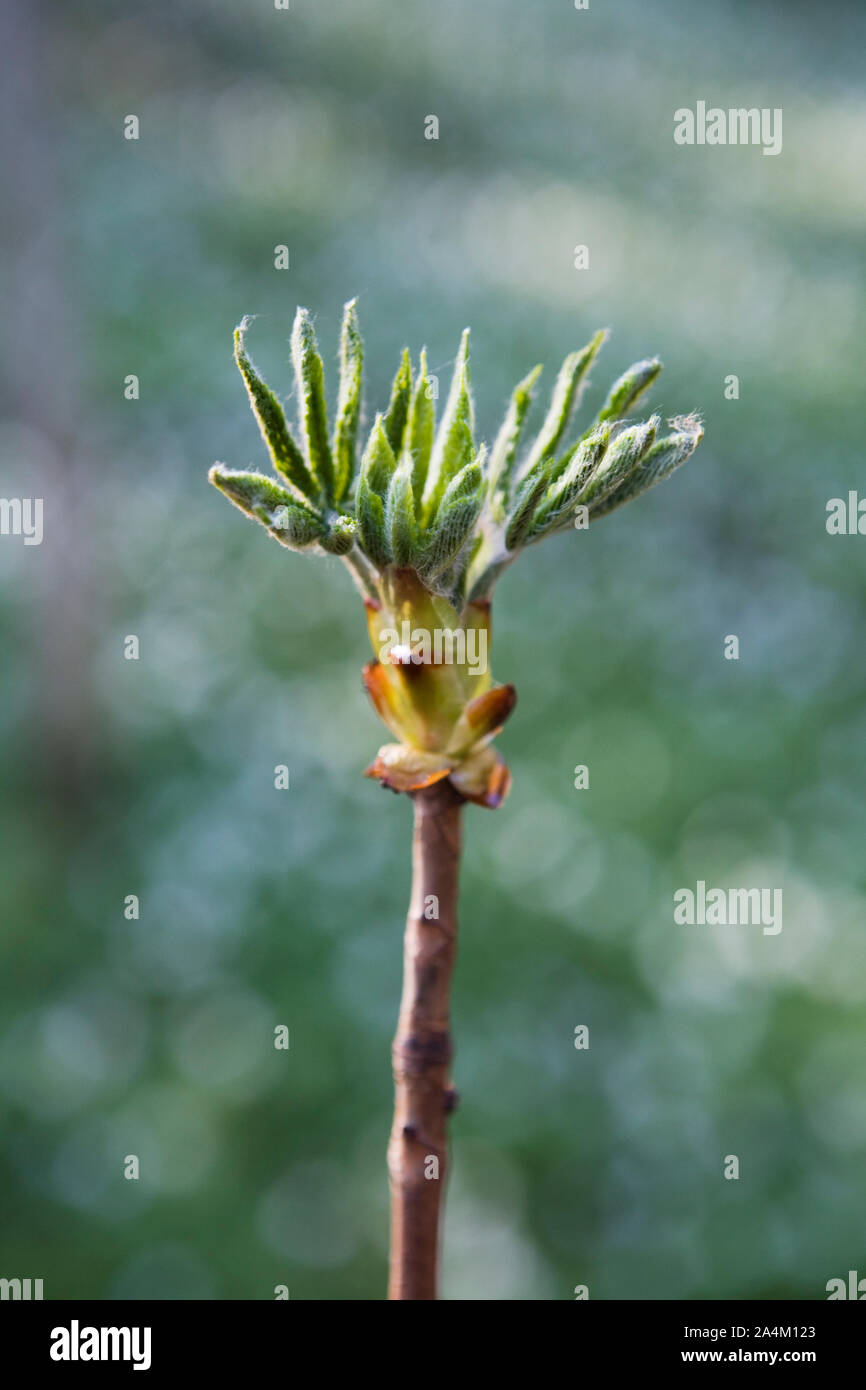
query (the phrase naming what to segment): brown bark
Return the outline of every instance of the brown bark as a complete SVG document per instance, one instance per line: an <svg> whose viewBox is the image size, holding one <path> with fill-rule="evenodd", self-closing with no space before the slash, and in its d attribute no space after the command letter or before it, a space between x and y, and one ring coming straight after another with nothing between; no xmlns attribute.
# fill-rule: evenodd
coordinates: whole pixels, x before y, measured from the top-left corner
<svg viewBox="0 0 866 1390"><path fill-rule="evenodd" d="M413 794L414 818L412 894L405 932L403 996L392 1052L395 1084L394 1121L388 1151L391 1197L390 1300L434 1300L437 1295L439 1241L447 1156L447 1119L457 1100L451 1083L450 988L456 949L456 908L462 798L447 779Z"/></svg>

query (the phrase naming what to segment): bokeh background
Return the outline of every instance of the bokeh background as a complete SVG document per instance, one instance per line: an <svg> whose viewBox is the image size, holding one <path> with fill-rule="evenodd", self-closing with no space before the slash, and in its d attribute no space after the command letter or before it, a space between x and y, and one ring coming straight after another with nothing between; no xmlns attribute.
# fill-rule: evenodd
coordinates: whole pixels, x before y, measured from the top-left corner
<svg viewBox="0 0 866 1390"><path fill-rule="evenodd" d="M539 360L551 371L602 324L613 328L586 405L631 361L657 351L667 367L652 401L666 413L702 409L707 440L677 477L598 527L531 550L498 588L493 668L521 697L500 744L516 775L511 800L496 814L469 809L455 1002L457 1111L446 1233L446 1299L567 1300L585 1282L593 1299L822 1298L827 1279L866 1267L865 539L826 534L825 503L865 484L863 414L866 15L853 3L597 4L579 13L568 0L290 0L157 0L145 7L95 0L12 0L4 7L7 314L0 494L45 498L44 544L0 539L2 958L0 1033L0 1275L44 1278L46 1298L235 1298L368 1299L384 1295L390 1071L408 883L409 805L359 775L384 736L359 687L368 647L358 603L341 564L286 554L206 486L208 465L265 466L265 455L231 358L231 328L252 311L251 352L280 395L291 398L287 340L296 303L313 309L332 388L341 304L357 293L367 344L367 414L382 406L404 342L447 378L461 328L473 325L473 376L481 434L494 432L512 384ZM673 111L697 102L784 109L784 152L674 145ZM675 927L671 893L702 878L711 885L782 887L784 929ZM275 764L290 766L290 791L274 790ZM726 635L740 636L740 661L723 660ZM290 270L274 270L274 245L289 245ZM590 1051L573 1048L576 1025L590 1025ZM140 660L122 659L126 635L140 637ZM125 115L140 117L140 140L123 139ZM290 1051L272 1047L276 1025L290 1027ZM573 767L586 763L591 788L575 791ZM140 920L125 920L125 895L140 896ZM440 118L439 142L423 139L427 114ZM573 269L578 243L590 247L590 270ZM740 1181L722 1178L729 1154L740 1157ZM123 1179L128 1154L140 1157L140 1180ZM123 399L129 373L140 377L140 400Z"/></svg>

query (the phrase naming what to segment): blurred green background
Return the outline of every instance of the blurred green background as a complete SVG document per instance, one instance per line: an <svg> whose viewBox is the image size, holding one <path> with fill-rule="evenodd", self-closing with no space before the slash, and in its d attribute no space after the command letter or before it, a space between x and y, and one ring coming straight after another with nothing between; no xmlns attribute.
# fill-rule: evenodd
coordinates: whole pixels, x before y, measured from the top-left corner
<svg viewBox="0 0 866 1390"><path fill-rule="evenodd" d="M587 406L631 360L657 352L667 365L652 405L705 413L707 440L681 474L600 526L531 550L498 588L493 668L521 697L500 744L516 779L499 813L468 809L454 1021L461 1106L454 1119L443 1292L446 1299L568 1299L585 1282L593 1299L823 1298L826 1280L866 1266L863 1226L866 1140L865 539L826 534L825 502L863 485L865 14L852 3L571 4L570 0L293 0L287 13L265 0L13 3L4 14L8 397L0 439L0 494L45 497L45 543L0 539L2 956L0 1032L0 1276L43 1277L46 1298L270 1298L281 1283L298 1299L378 1299L385 1286L390 1061L407 897L410 806L359 775L385 736L359 687L368 645L358 602L341 563L289 555L241 520L205 482L210 463L265 467L265 455L231 358L231 328L251 312L250 351L280 395L291 396L287 340L296 303L314 311L333 394L340 306L357 293L367 345L367 415L382 406L404 342L447 379L462 327L473 325L473 378L481 436L494 432L512 384L539 360L552 371L600 325L613 328ZM697 102L784 108L784 149L676 147L672 112ZM707 884L783 888L784 929L675 927L672 891ZM740 636L740 661L723 660L725 635ZM275 764L290 766L291 790L274 790ZM140 637L140 661L123 660L125 635ZM273 1049L277 1024L291 1028L291 1051ZM274 270L274 245L289 245L290 270ZM727 1154L740 1157L740 1181L723 1180ZM125 115L140 117L140 140L123 139ZM590 247L590 270L573 269L576 244ZM125 895L140 896L140 920L124 919ZM427 114L440 117L439 142L423 139ZM128 1154L141 1159L140 1181L123 1179ZM590 1025L590 1051L572 1046L580 1023ZM579 763L590 766L590 790L573 789ZM129 373L140 377L140 400L123 399Z"/></svg>

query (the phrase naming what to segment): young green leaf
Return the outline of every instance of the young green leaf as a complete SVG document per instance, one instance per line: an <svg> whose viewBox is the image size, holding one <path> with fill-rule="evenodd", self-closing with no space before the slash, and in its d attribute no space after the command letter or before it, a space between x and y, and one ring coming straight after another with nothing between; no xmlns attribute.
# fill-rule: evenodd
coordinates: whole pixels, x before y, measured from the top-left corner
<svg viewBox="0 0 866 1390"><path fill-rule="evenodd" d="M405 455L391 478L385 510L387 537L394 564L401 567L407 567L414 564L418 553L418 535L415 517L412 476L412 459Z"/></svg>
<svg viewBox="0 0 866 1390"><path fill-rule="evenodd" d="M405 443L406 450L411 457L413 465L413 493L415 513L420 513L432 450L435 426L435 405L432 397L430 380L428 375L426 350L422 350L420 355L419 370L412 397Z"/></svg>
<svg viewBox="0 0 866 1390"><path fill-rule="evenodd" d="M554 454L564 435L573 412L577 405L589 370L606 337L605 330L600 330L584 348L567 356L558 374L547 415L537 438L520 472L519 479L526 478L538 463Z"/></svg>
<svg viewBox="0 0 866 1390"><path fill-rule="evenodd" d="M359 540L365 552L374 565L383 568L390 564L391 556L386 531L384 503L379 495L371 492L361 477L358 486L356 500L357 523Z"/></svg>
<svg viewBox="0 0 866 1390"><path fill-rule="evenodd" d="M469 388L468 357L469 332L467 328L462 336L446 407L434 441L425 491L423 521L428 526L434 522L441 501L449 484L474 459L475 451L473 436L474 415Z"/></svg>
<svg viewBox="0 0 866 1390"><path fill-rule="evenodd" d="M408 418L412 394L412 383L411 364L408 350L404 349L398 371L393 382L390 400L384 419L384 428L393 452L397 457L401 451Z"/></svg>
<svg viewBox="0 0 866 1390"><path fill-rule="evenodd" d="M525 540L528 545L565 524L571 524L573 517L573 506L589 479L598 468L609 444L611 429L610 425L603 425L584 437L575 448L557 477L550 483L534 515Z"/></svg>
<svg viewBox="0 0 866 1390"><path fill-rule="evenodd" d="M702 436L701 423L691 416L671 420L672 435L656 441L658 418L628 427L623 417L660 373L655 357L635 364L613 385L594 425L568 450L561 447L588 372L606 335L599 332L581 351L569 354L559 372L541 429L521 463L516 458L539 367L517 384L486 468L483 449L476 455L468 363L468 330L463 334L439 431L424 351L415 381L408 352L403 352L386 411L377 417L358 468L363 352L354 300L344 306L340 348L340 382L332 442L329 438L323 371L309 314L299 308L291 338L305 456L292 436L279 401L258 375L244 350L245 319L234 336L236 358L277 473L285 488L257 473L236 473L217 466L211 478L239 508L263 523L284 544L342 556L364 598L375 605L386 594L381 569L416 570L430 594L459 611L466 602L487 604L497 578L523 547L571 524L576 506L583 505L595 520L665 477L693 451Z"/></svg>
<svg viewBox="0 0 866 1390"><path fill-rule="evenodd" d="M505 546L508 551L514 551L518 549L527 536L531 527L536 508L548 484L548 477L543 461L539 461L530 473L525 476L516 491L511 511L505 532Z"/></svg>
<svg viewBox="0 0 866 1390"><path fill-rule="evenodd" d="M419 563L419 570L426 578L433 578L446 568L458 555L471 533L482 507L483 499L485 450L483 446L477 458L465 466L452 480L446 489L439 506L435 524L430 533L427 544Z"/></svg>
<svg viewBox="0 0 866 1390"><path fill-rule="evenodd" d="M384 566L391 562L391 554L386 525L385 504L396 462L384 429L382 415L376 417L363 458L356 495L356 509L359 536L364 550L375 565Z"/></svg>
<svg viewBox="0 0 866 1390"><path fill-rule="evenodd" d="M656 441L646 453L633 473L605 498L593 511L593 517L600 517L607 514L624 503L636 497L667 477L687 460L697 447L703 436L703 426L695 415L676 417L668 422L674 429L674 433Z"/></svg>
<svg viewBox="0 0 866 1390"><path fill-rule="evenodd" d="M251 517L261 522L273 536L288 548L301 549L323 539L327 534L327 529L321 517L298 501L294 495L266 476L258 473L230 470L216 463L209 472L210 481L237 507Z"/></svg>
<svg viewBox="0 0 866 1390"><path fill-rule="evenodd" d="M323 367L309 313L306 309L298 308L291 338L291 352L295 373L301 423L311 469L326 500L333 503L335 495L335 482L334 467L330 447Z"/></svg>
<svg viewBox="0 0 866 1390"><path fill-rule="evenodd" d="M334 457L335 467L334 496L336 501L342 499L350 489L355 474L356 460L356 444L361 412L363 344L358 325L356 299L345 304L340 343L340 380L334 436Z"/></svg>
<svg viewBox="0 0 866 1390"><path fill-rule="evenodd" d="M497 494L501 495L502 505L507 505L511 477L524 422L531 403L533 388L542 370L540 363L515 387L504 419L491 452L488 473L488 491L495 508Z"/></svg>
<svg viewBox="0 0 866 1390"><path fill-rule="evenodd" d="M274 393L259 376L246 352L244 338L250 320L246 317L234 331L234 357L247 389L252 408L275 469L304 497L315 500L318 492L317 484L308 469L300 449L291 434L281 405Z"/></svg>
<svg viewBox="0 0 866 1390"><path fill-rule="evenodd" d="M396 467L396 460L384 429L384 421L382 415L377 415L372 427L361 465L360 478L370 489L384 500L387 495L392 477Z"/></svg>
<svg viewBox="0 0 866 1390"><path fill-rule="evenodd" d="M658 358L651 358L634 364L614 383L595 423L622 419L654 382L662 370L662 364Z"/></svg>
<svg viewBox="0 0 866 1390"><path fill-rule="evenodd" d="M655 440L660 418L654 415L648 422L622 430L611 442L598 466L593 470L584 486L576 496L575 502L589 507L591 517L596 506L600 505L612 492L629 478Z"/></svg>

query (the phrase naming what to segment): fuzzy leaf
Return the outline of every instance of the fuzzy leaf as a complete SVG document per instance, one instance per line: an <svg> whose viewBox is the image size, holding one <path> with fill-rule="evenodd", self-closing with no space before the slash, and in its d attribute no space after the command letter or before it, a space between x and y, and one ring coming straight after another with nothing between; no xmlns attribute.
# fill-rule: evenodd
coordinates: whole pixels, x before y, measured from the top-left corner
<svg viewBox="0 0 866 1390"><path fill-rule="evenodd" d="M275 469L302 495L312 500L316 498L318 491L316 483L308 469L302 454L289 429L282 406L273 392L259 376L245 350L244 336L250 320L246 317L234 331L234 357L246 386L252 407Z"/></svg>
<svg viewBox="0 0 866 1390"><path fill-rule="evenodd" d="M540 363L515 387L503 422L490 455L489 474L489 494L492 500L497 492L501 492L503 503L507 505L510 480L523 425L531 403L533 388L542 370Z"/></svg>
<svg viewBox="0 0 866 1390"><path fill-rule="evenodd" d="M589 479L599 466L609 443L611 431L610 425L604 425L584 437L575 448L560 473L549 486L535 513L527 537L527 544L572 521L574 504Z"/></svg>
<svg viewBox="0 0 866 1390"><path fill-rule="evenodd" d="M418 550L418 535L415 517L412 477L412 459L405 456L392 476L386 503L386 525L390 549L394 564L401 567L407 567L415 563Z"/></svg>
<svg viewBox="0 0 866 1390"><path fill-rule="evenodd" d="M355 474L356 462L356 444L361 411L363 344L358 325L356 299L345 304L340 343L340 380L334 438L335 479L334 486L335 500L339 501L349 490Z"/></svg>
<svg viewBox="0 0 866 1390"><path fill-rule="evenodd" d="M576 503L588 506L592 515L595 506L599 504L614 490L627 480L655 440L660 418L654 415L648 422L625 429L613 439L599 464L593 471L575 499Z"/></svg>
<svg viewBox="0 0 866 1390"><path fill-rule="evenodd" d="M550 407L538 436L521 470L521 478L528 476L537 463L552 456L561 442L572 414L578 403L589 369L605 339L606 333L600 330L584 348L567 356L560 370L552 395Z"/></svg>
<svg viewBox="0 0 866 1390"><path fill-rule="evenodd" d="M402 449L412 396L412 383L411 364L408 350L404 349L398 371L393 382L390 400L384 419L384 429L393 452L397 457Z"/></svg>
<svg viewBox="0 0 866 1390"><path fill-rule="evenodd" d="M474 414L469 389L468 356L469 332L467 328L462 336L445 410L434 441L425 492L423 518L425 525L433 524L440 503L450 482L471 462L475 454L473 439Z"/></svg>
<svg viewBox="0 0 866 1390"><path fill-rule="evenodd" d="M323 367L309 313L306 309L298 308L291 338L291 352L295 373L301 423L311 469L325 498L330 502L334 500L335 492L334 466L330 448Z"/></svg>
<svg viewBox="0 0 866 1390"><path fill-rule="evenodd" d="M391 555L386 526L385 504L396 463L384 429L382 417L377 415L363 458L356 496L356 510L359 534L363 548L375 565L383 566L390 563Z"/></svg>
<svg viewBox="0 0 866 1390"><path fill-rule="evenodd" d="M258 473L230 470L216 463L209 472L210 481L237 507L251 517L261 522L273 536L288 548L301 549L323 539L328 531L320 516L298 501L294 495L266 476Z"/></svg>
<svg viewBox="0 0 866 1390"><path fill-rule="evenodd" d="M429 394L431 382L428 376L426 350L420 353L419 372L411 402L405 446L413 461L413 489L416 514L420 513L432 450L435 426L435 405Z"/></svg>
<svg viewBox="0 0 866 1390"><path fill-rule="evenodd" d="M668 422L676 432L656 441L646 453L633 473L613 491L593 510L593 517L600 517L641 494L668 476L690 457L702 439L704 431L700 421L696 416L676 417Z"/></svg>
<svg viewBox="0 0 866 1390"><path fill-rule="evenodd" d="M368 606L379 609L413 581L427 602L444 603L456 613L488 605L494 583L522 547L570 524L575 506L584 503L592 518L601 517L669 474L693 451L703 434L699 420L690 416L669 421L674 433L656 441L658 418L628 427L624 417L662 369L656 358L636 363L613 385L596 421L575 446L563 450L563 442L589 370L606 335L599 332L581 351L569 354L559 371L542 427L520 464L517 453L539 367L515 387L486 469L483 448L476 454L468 362L469 333L463 333L441 422L437 431L425 352L414 380L408 351L403 352L386 411L376 419L359 465L363 349L354 299L344 306L340 346L340 380L332 440L329 436L323 369L309 312L298 309L291 340L303 449L292 435L280 403L252 366L244 347L245 319L235 333L235 356L280 482L258 473L240 473L216 465L210 477L238 508L261 522L284 545L342 556ZM417 691L407 715L410 743L430 737L430 711L424 711L416 728L409 718L417 703Z"/></svg>
<svg viewBox="0 0 866 1390"><path fill-rule="evenodd" d="M484 453L483 447L477 459L466 465L449 484L442 498L435 523L419 565L420 573L429 578L435 577L457 556L469 536L481 510L483 498L484 475L483 471Z"/></svg>
<svg viewBox="0 0 866 1390"><path fill-rule="evenodd" d="M508 551L515 551L523 542L529 533L537 505L549 483L543 463L537 463L532 473L525 477L517 490L512 510L505 533L505 546Z"/></svg>
<svg viewBox="0 0 866 1390"><path fill-rule="evenodd" d="M386 533L385 508L381 497L368 489L362 479L359 483L356 500L358 534L363 548L371 561L378 567L384 567L390 563L391 557Z"/></svg>
<svg viewBox="0 0 866 1390"><path fill-rule="evenodd" d="M393 474L396 468L396 460L385 433L383 416L377 415L369 437L362 461L360 477L372 491L378 494L384 502L387 495Z"/></svg>
<svg viewBox="0 0 866 1390"><path fill-rule="evenodd" d="M656 379L662 370L662 365L658 358L651 358L634 364L614 383L595 423L622 419Z"/></svg>

